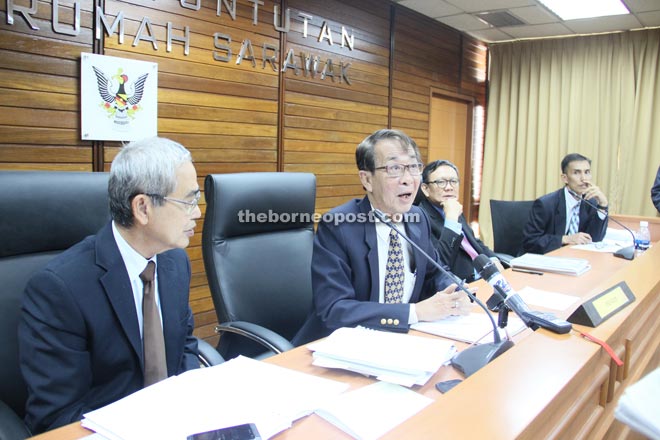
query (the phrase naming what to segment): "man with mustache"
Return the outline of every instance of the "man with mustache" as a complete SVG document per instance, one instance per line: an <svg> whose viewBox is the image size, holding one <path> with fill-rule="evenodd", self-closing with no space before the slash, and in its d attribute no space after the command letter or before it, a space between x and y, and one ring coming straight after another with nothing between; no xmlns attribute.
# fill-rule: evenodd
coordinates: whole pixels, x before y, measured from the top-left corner
<svg viewBox="0 0 660 440"><path fill-rule="evenodd" d="M602 211L608 211L608 201L602 190L592 183L591 160L578 153L572 153L565 156L561 163L562 179L565 185L563 188L541 197L535 201L531 210L529 219L524 229L523 251L533 253L544 254L565 245L585 244L602 241L605 235L608 221L605 213L598 211L587 203L582 203L583 199L589 200Z"/></svg>

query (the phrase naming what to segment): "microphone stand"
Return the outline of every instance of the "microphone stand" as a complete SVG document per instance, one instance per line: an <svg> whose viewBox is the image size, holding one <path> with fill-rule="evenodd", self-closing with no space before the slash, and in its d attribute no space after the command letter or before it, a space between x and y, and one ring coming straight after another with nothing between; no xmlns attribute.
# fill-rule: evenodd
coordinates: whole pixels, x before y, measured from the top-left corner
<svg viewBox="0 0 660 440"><path fill-rule="evenodd" d="M635 255L635 237L633 232L626 226L622 223L611 217L608 212L601 209L596 205L591 202L585 198L581 198L583 202L592 207L598 212L604 214L608 219L613 221L620 226L626 230L630 233L633 239L633 246L623 247L613 253L614 257L623 258L627 260L633 260Z"/></svg>
<svg viewBox="0 0 660 440"><path fill-rule="evenodd" d="M507 339L503 341L500 336L497 325L485 305L465 287L462 280L452 273L447 271L415 243L399 230L382 211L375 209L374 214L380 221L398 233L398 235L404 239L423 255L430 262L445 275L452 279L463 292L469 297L471 301L475 302L483 309L490 320L493 327L493 342L477 345L464 349L452 358L451 364L467 377L476 372L501 354L506 351L514 345L512 341Z"/></svg>

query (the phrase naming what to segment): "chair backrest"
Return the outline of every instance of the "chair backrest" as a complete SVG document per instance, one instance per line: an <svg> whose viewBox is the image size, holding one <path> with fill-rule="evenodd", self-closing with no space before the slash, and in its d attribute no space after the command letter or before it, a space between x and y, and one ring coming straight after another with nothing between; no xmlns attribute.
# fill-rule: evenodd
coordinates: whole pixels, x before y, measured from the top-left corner
<svg viewBox="0 0 660 440"><path fill-rule="evenodd" d="M205 194L207 205L203 229L202 246L204 262L209 285L219 322L244 321L258 324L290 340L303 324L312 304L311 265L314 231L314 217L316 186L315 175L307 173L265 172L216 175L207 175L205 182ZM239 354L255 357L261 350L251 341L223 333L217 350L227 359Z"/></svg>
<svg viewBox="0 0 660 440"><path fill-rule="evenodd" d="M517 201L490 200L493 239L494 245L493 252L507 254L515 257L519 256L522 250L523 234L524 227L528 220L530 211L534 201L531 200Z"/></svg>
<svg viewBox="0 0 660 440"><path fill-rule="evenodd" d="M55 256L89 235L95 233L110 219L107 193L108 173L28 171L0 171L0 399L20 417L25 415L26 387L19 370L17 328L20 315L21 298L27 282L35 272L41 269Z"/></svg>

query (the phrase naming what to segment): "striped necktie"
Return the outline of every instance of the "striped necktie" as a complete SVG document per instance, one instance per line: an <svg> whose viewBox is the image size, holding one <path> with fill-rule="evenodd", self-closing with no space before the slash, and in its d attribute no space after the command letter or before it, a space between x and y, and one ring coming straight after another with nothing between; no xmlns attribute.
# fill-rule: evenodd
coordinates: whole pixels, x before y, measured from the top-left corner
<svg viewBox="0 0 660 440"><path fill-rule="evenodd" d="M572 211L571 216L568 227L567 234L568 235L576 234L579 229L579 221L580 201L573 207Z"/></svg>

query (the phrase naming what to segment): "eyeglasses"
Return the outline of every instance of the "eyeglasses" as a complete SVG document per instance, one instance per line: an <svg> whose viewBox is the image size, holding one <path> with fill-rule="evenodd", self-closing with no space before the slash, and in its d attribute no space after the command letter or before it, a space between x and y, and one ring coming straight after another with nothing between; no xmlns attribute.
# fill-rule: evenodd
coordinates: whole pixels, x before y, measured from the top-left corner
<svg viewBox="0 0 660 440"><path fill-rule="evenodd" d="M148 196L161 199L172 202L182 204L187 206L184 209L187 215L191 215L195 209L198 205L201 197L201 192L198 190L195 194L192 201L188 201L170 197L166 196L162 196L157 194L145 194Z"/></svg>
<svg viewBox="0 0 660 440"><path fill-rule="evenodd" d="M414 163L406 165L399 164L395 164L378 167L375 168L375 170L385 170L389 178L390 177L401 177L404 173L407 168L411 176L417 176L421 174L423 167L423 163Z"/></svg>
<svg viewBox="0 0 660 440"><path fill-rule="evenodd" d="M446 188L449 183L452 187L455 188L457 187L459 183L459 179L452 179L446 180L442 179L440 180L436 180L427 182L427 184L434 184L438 186L440 188Z"/></svg>

